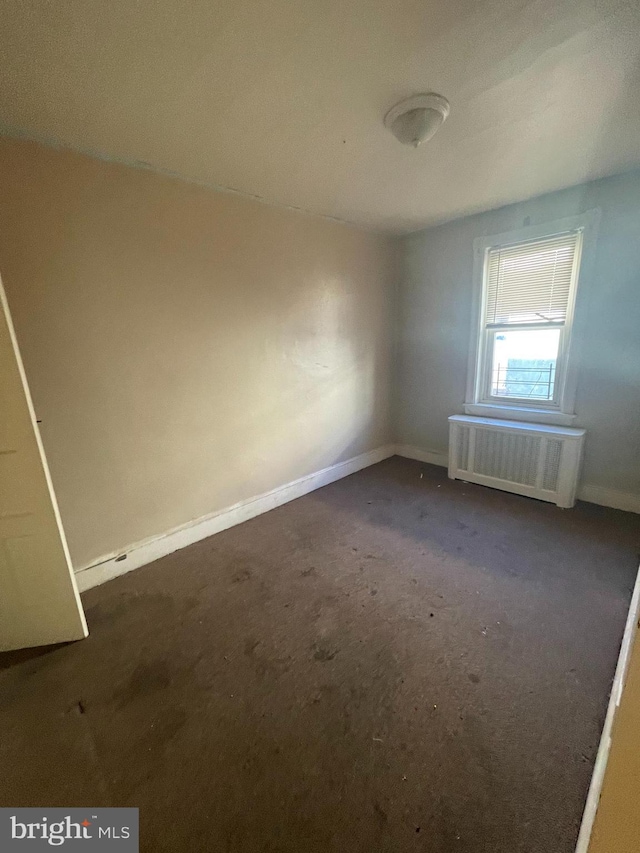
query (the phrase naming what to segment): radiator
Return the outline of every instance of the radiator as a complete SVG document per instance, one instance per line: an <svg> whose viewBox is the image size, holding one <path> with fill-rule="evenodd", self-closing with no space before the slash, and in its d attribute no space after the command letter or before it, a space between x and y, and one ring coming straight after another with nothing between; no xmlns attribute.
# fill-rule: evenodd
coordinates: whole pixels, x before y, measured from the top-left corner
<svg viewBox="0 0 640 853"><path fill-rule="evenodd" d="M574 506L582 456L585 430L458 415L449 417L450 430L449 453L449 477L479 484L555 503L562 508Z"/></svg>

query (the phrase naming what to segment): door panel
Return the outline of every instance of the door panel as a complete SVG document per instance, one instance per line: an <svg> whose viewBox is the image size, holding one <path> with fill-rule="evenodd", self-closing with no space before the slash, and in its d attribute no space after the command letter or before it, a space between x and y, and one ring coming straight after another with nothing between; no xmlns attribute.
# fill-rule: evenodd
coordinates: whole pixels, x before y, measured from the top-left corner
<svg viewBox="0 0 640 853"><path fill-rule="evenodd" d="M4 291L0 281L0 651L80 639L88 633L38 429Z"/></svg>

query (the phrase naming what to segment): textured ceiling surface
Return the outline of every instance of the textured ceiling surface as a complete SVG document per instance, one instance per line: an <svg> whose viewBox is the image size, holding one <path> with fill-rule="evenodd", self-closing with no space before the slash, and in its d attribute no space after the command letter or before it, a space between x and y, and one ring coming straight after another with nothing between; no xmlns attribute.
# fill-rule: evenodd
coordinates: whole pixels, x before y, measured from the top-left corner
<svg viewBox="0 0 640 853"><path fill-rule="evenodd" d="M141 162L188 179L257 196L268 202L291 206L389 232L405 232L640 165L640 2L615 0L263 0L2 0L0 7L1 50L0 131L18 133L128 162ZM383 114L399 99L429 89L448 97L452 114L434 139L417 150L400 145L383 126Z"/></svg>

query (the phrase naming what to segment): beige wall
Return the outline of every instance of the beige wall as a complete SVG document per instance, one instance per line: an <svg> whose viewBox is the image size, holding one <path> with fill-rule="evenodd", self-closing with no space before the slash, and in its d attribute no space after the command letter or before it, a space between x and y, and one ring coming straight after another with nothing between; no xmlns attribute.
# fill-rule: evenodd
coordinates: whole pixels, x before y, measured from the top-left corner
<svg viewBox="0 0 640 853"><path fill-rule="evenodd" d="M544 223L600 207L602 215L597 243L594 276L583 294L588 328L583 340L576 408L577 424L588 429L582 483L637 496L640 490L640 170L460 220L405 238L405 269L399 299L399 352L396 387L397 439L402 443L446 454L447 448L447 416L463 412L471 318L473 238Z"/></svg>
<svg viewBox="0 0 640 853"><path fill-rule="evenodd" d="M6 287L75 567L87 564L101 556L381 445L390 439L389 408L390 326L394 265L393 246L386 239L335 223L278 209L161 176L22 141L4 139L0 143L0 270Z"/></svg>

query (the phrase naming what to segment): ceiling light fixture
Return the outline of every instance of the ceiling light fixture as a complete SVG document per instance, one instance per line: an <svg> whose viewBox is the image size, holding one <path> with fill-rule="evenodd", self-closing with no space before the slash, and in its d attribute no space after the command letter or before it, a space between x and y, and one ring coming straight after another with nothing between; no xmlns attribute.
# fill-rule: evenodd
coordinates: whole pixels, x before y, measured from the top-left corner
<svg viewBox="0 0 640 853"><path fill-rule="evenodd" d="M384 124L402 144L411 145L415 147L432 138L450 113L450 104L443 96L433 93L427 93L413 96L402 101L391 108L384 118Z"/></svg>

